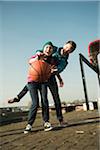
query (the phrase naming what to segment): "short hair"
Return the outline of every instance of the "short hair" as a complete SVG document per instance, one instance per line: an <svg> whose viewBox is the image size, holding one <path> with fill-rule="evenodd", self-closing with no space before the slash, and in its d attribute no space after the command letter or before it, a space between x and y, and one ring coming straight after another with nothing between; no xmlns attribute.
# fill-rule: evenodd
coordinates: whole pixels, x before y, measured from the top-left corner
<svg viewBox="0 0 100 150"><path fill-rule="evenodd" d="M66 44L70 43L72 46L72 51L70 52L73 52L76 48L77 46L75 42L73 41L68 41L64 44Z"/></svg>

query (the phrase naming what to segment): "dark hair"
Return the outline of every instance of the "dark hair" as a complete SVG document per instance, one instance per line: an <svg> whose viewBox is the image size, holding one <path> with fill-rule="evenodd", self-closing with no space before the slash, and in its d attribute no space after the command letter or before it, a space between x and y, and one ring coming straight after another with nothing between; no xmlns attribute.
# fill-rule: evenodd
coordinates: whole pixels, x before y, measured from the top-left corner
<svg viewBox="0 0 100 150"><path fill-rule="evenodd" d="M64 44L66 44L70 43L72 46L72 51L70 52L73 52L76 48L77 45L76 44L74 41L68 41Z"/></svg>

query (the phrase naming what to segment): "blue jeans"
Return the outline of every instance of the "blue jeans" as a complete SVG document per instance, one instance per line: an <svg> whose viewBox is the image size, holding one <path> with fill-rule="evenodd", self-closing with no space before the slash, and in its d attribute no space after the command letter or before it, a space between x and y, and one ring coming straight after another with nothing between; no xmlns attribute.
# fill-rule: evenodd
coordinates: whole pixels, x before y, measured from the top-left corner
<svg viewBox="0 0 100 150"><path fill-rule="evenodd" d="M42 110L43 120L45 121L49 121L49 108L47 94L47 87L49 87L49 89L52 95L54 101L56 112L57 118L60 122L63 121L63 117L62 113L61 102L58 89L58 85L56 80L55 75L52 75L48 81L49 82L45 85L42 84L41 100L42 104Z"/></svg>
<svg viewBox="0 0 100 150"><path fill-rule="evenodd" d="M62 113L61 102L58 89L58 85L56 80L55 75L52 75L48 81L48 86L52 95L55 105L56 112L57 118L59 121L63 121L63 117Z"/></svg>
<svg viewBox="0 0 100 150"><path fill-rule="evenodd" d="M42 84L41 91L41 96L42 108L42 112L43 120L46 121L44 122L49 121L49 107L47 95L48 95L47 87L49 87L49 89L52 95L54 101L56 112L57 118L60 122L63 121L63 117L62 113L61 102L59 94L58 85L56 80L55 75L52 75L48 81L48 83L44 84Z"/></svg>
<svg viewBox="0 0 100 150"><path fill-rule="evenodd" d="M35 120L37 112L38 105L39 101L38 91L40 87L40 84L35 82L31 82L29 83L28 84L28 90L29 90L32 101L32 103L28 116L28 124L32 125Z"/></svg>
<svg viewBox="0 0 100 150"><path fill-rule="evenodd" d="M29 112L28 119L28 124L32 125L34 123L36 116L39 103L39 98L38 91L40 91L41 97L41 101L43 105L42 107L42 111L43 119L45 122L49 120L49 109L47 97L47 83L42 83L42 84L35 82L32 82L28 83L28 90L29 90L32 101L32 104Z"/></svg>
<svg viewBox="0 0 100 150"><path fill-rule="evenodd" d="M19 92L17 96L19 100L24 97L24 94L25 96L28 91L28 85L25 85L23 89Z"/></svg>
<svg viewBox="0 0 100 150"><path fill-rule="evenodd" d="M53 77L52 75L48 81L48 83L41 84L41 85L38 83L36 83L36 86L34 82L33 89L34 87L36 88L37 86L37 89L32 90L32 92L35 90L40 90L41 98L42 108L42 112L43 120L46 121L44 122L49 121L49 108L47 94L47 86L48 86L50 90L53 97L53 98L55 105L57 117L58 120L61 121L63 120L62 112L61 107L61 102L59 94L57 82L55 77L53 74ZM17 95L20 100L29 90L28 85L26 85L21 92ZM36 99L38 99L38 100L36 100L39 104L39 100L37 96L37 98L35 98L34 94L35 96L34 92L32 95L33 95L33 100Z"/></svg>
<svg viewBox="0 0 100 150"><path fill-rule="evenodd" d="M48 122L49 120L49 108L48 97L47 99L48 95L47 97L48 94L47 85L48 87L47 83L43 83L42 85L41 83L40 91L41 99L42 111L42 115L44 122Z"/></svg>

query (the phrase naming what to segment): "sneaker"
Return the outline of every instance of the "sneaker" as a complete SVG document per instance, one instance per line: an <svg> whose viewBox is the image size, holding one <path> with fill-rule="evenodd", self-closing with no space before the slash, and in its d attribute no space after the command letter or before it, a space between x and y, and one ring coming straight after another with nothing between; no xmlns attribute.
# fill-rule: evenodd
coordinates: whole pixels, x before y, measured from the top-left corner
<svg viewBox="0 0 100 150"><path fill-rule="evenodd" d="M53 128L49 122L45 122L44 125L44 131L49 131L53 129L51 128Z"/></svg>
<svg viewBox="0 0 100 150"><path fill-rule="evenodd" d="M67 127L68 125L68 123L63 121L60 121L59 126L63 128L63 127Z"/></svg>
<svg viewBox="0 0 100 150"><path fill-rule="evenodd" d="M7 102L10 103L19 102L21 100L16 97L12 99L7 100L9 101Z"/></svg>
<svg viewBox="0 0 100 150"><path fill-rule="evenodd" d="M33 127L29 124L28 124L25 129L24 132L24 134L26 134L30 132L31 132L32 128Z"/></svg>

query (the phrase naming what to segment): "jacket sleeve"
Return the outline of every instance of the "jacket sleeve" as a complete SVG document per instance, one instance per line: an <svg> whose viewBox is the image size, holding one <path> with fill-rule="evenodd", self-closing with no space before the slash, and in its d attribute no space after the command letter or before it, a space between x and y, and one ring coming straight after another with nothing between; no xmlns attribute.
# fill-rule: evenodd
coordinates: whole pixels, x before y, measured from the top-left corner
<svg viewBox="0 0 100 150"><path fill-rule="evenodd" d="M68 64L68 61L63 59L62 59L57 66L58 72L59 73L60 73L65 69Z"/></svg>
<svg viewBox="0 0 100 150"><path fill-rule="evenodd" d="M36 54L34 55L30 58L28 62L30 63L28 64L32 64L35 60L38 60L38 54Z"/></svg>

